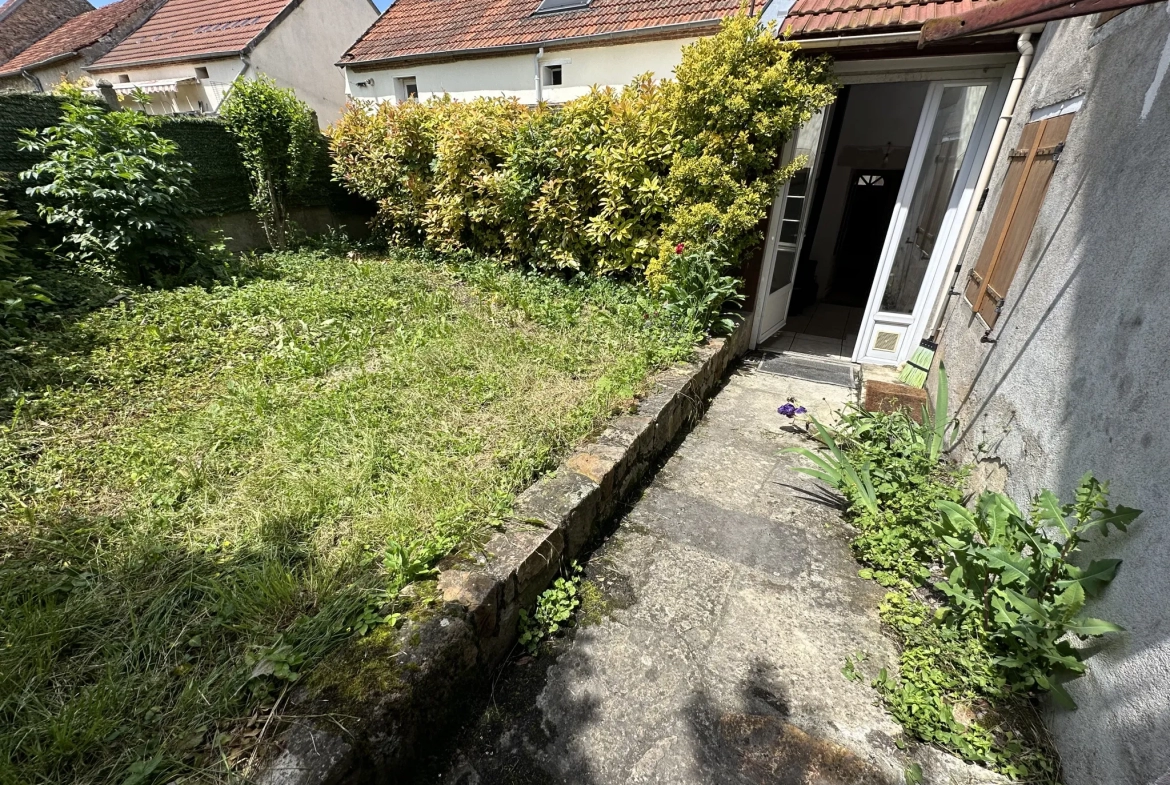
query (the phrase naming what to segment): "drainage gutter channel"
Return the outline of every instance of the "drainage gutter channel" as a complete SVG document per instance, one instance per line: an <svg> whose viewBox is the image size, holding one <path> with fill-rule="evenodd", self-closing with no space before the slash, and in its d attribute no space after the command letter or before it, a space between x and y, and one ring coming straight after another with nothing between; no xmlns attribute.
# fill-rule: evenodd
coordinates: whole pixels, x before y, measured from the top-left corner
<svg viewBox="0 0 1170 785"><path fill-rule="evenodd" d="M461 563L441 571L437 582L443 605L433 617L397 630L397 683L365 701L356 728L346 734L335 724L304 722L293 725L277 744L280 751L256 780L261 785L336 785L344 783L389 781L405 771L432 735L449 721L449 712L474 685L489 677L511 652L517 635L519 611L531 607L557 574L561 564L577 556L685 429L698 420L732 362L747 351L751 320L750 316L727 338L711 339L697 349L695 362L656 375L650 395L638 403L637 413L617 418L595 439L581 446L552 474L541 478L517 497L513 518L483 546L484 557L479 564ZM305 695L299 709L312 709L314 698Z"/></svg>

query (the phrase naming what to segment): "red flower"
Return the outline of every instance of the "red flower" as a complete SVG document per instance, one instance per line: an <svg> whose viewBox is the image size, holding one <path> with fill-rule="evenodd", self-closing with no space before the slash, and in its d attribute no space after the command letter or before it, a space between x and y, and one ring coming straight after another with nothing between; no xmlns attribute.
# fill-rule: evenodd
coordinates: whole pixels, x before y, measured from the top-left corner
<svg viewBox="0 0 1170 785"><path fill-rule="evenodd" d="M675 254L682 254L684 251L684 243L680 243L675 246Z"/></svg>

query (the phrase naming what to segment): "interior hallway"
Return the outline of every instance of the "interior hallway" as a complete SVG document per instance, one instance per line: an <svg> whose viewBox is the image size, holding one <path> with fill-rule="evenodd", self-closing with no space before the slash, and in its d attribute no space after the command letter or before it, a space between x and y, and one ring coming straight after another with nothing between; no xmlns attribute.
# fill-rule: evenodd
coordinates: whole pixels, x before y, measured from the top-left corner
<svg viewBox="0 0 1170 785"><path fill-rule="evenodd" d="M757 346L757 350L777 353L793 352L839 360L850 360L859 333L864 309L859 307L852 307L820 302L804 309L800 314L790 315L782 330Z"/></svg>

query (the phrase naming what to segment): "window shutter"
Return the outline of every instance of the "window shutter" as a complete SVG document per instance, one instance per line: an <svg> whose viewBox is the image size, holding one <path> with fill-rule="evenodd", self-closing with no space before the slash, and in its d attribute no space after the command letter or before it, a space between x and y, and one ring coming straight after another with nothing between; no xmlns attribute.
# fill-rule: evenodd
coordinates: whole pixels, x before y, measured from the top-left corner
<svg viewBox="0 0 1170 785"><path fill-rule="evenodd" d="M967 300L990 328L995 324L1007 292L1021 261L1074 115L1071 113L1027 124L1021 135L1019 147L1009 153L1009 166L993 219L974 269L970 273L965 293Z"/></svg>

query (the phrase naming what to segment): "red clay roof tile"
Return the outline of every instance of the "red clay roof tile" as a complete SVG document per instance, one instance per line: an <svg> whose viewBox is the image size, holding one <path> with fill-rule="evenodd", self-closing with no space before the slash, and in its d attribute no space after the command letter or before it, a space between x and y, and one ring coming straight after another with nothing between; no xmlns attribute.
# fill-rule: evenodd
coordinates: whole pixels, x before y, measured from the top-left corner
<svg viewBox="0 0 1170 785"><path fill-rule="evenodd" d="M721 18L738 10L741 0L594 0L587 8L534 15L540 0L396 0L342 58L343 65L389 59L504 47L543 44L562 39L630 32L677 24L707 22L714 24Z"/></svg>
<svg viewBox="0 0 1170 785"><path fill-rule="evenodd" d="M234 54L245 51L253 40L294 0L169 0L134 33L93 64L92 70L102 70L137 63L161 60L192 59L211 54Z"/></svg>
<svg viewBox="0 0 1170 785"><path fill-rule="evenodd" d="M790 30L793 37L810 37L829 34L865 34L917 29L928 19L960 14L984 4L991 0L796 0L781 24L781 29Z"/></svg>
<svg viewBox="0 0 1170 785"><path fill-rule="evenodd" d="M41 63L77 53L82 49L92 45L108 34L124 20L153 0L120 0L109 5L84 13L69 20L52 32L37 41L0 66L0 73L16 73Z"/></svg>
<svg viewBox="0 0 1170 785"><path fill-rule="evenodd" d="M86 0L7 0L0 7L0 63L9 60L56 29L70 19L94 10Z"/></svg>

